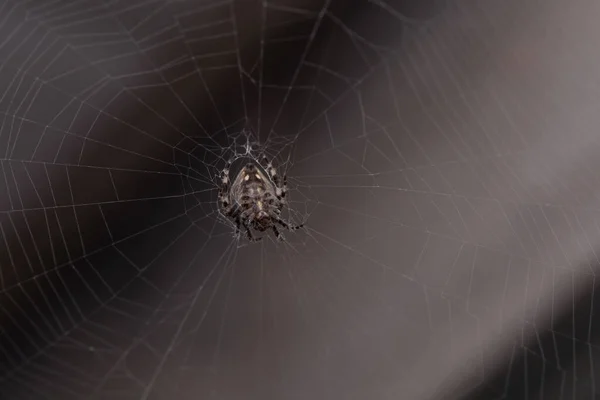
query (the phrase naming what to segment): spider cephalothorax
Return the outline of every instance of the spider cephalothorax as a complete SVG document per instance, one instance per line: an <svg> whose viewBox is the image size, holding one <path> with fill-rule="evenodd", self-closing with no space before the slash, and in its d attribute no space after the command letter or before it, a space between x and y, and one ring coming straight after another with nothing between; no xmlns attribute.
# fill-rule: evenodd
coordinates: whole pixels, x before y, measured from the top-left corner
<svg viewBox="0 0 600 400"><path fill-rule="evenodd" d="M252 230L263 232L271 228L279 240L284 239L276 227L279 225L289 230L299 229L302 225L295 226L289 224L281 219L281 212L286 204L287 180L285 174L281 180L276 170L265 156L262 160L264 165L260 166L252 162L246 164L239 172L231 184L229 173L232 161L228 162L221 175L221 186L219 194L219 204L222 213L236 224L237 232L244 228L249 240L258 241L252 234Z"/></svg>

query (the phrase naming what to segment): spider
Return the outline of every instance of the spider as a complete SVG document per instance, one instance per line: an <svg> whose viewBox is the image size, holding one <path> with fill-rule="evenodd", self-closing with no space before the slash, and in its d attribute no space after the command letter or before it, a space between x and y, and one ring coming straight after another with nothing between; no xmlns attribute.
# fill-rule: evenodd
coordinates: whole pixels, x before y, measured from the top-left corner
<svg viewBox="0 0 600 400"><path fill-rule="evenodd" d="M277 228L277 224L291 231L300 229L303 225L291 225L281 219L281 212L286 204L287 182L287 176L283 175L281 180L276 170L266 157L262 157L262 165L258 166L252 162L247 163L239 172L230 185L229 170L233 161L229 160L221 174L221 186L219 192L219 205L222 213L236 224L236 235L244 228L248 239L253 242L260 241L262 237L256 239L252 233L252 229L261 232L272 229L278 240L283 240L283 236Z"/></svg>

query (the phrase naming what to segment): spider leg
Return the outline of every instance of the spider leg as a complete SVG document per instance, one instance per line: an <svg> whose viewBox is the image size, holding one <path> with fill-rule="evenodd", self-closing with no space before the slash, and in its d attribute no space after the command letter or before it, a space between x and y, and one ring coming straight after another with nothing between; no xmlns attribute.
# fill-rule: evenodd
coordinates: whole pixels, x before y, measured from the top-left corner
<svg viewBox="0 0 600 400"><path fill-rule="evenodd" d="M250 242L257 242L262 240L262 237L257 238L253 236L253 235L250 228L247 224L244 224L245 230L246 228L246 233L247 237Z"/></svg>
<svg viewBox="0 0 600 400"><path fill-rule="evenodd" d="M252 213L252 211L251 207L247 204L244 204L243 202L242 207L240 214L240 219L244 221L247 221L249 217ZM242 199L244 199L243 196Z"/></svg>
<svg viewBox="0 0 600 400"><path fill-rule="evenodd" d="M274 224L272 227L272 229L276 236L278 240L283 241L284 241L284 237L283 236L276 227Z"/></svg>
<svg viewBox="0 0 600 400"><path fill-rule="evenodd" d="M276 221L278 223L283 227L291 231L293 231L301 228L305 225L303 224L295 225L291 225L279 218L277 218Z"/></svg>
<svg viewBox="0 0 600 400"><path fill-rule="evenodd" d="M230 185L229 170L233 161L234 160L229 160L226 165L222 171L220 176L221 180L221 185L219 188L219 193L218 197L221 210L225 215L229 216L232 210L233 206L230 202L229 192L230 190Z"/></svg>
<svg viewBox="0 0 600 400"><path fill-rule="evenodd" d="M242 229L241 228L241 223L240 218L238 213L238 215L234 220L236 227L235 235L236 233L236 235L240 234Z"/></svg>
<svg viewBox="0 0 600 400"><path fill-rule="evenodd" d="M230 201L228 196L224 193L219 195L219 203L221 211L225 216L231 216L233 209L234 209L233 204L230 204Z"/></svg>
<svg viewBox="0 0 600 400"><path fill-rule="evenodd" d="M287 192L287 175L283 175L283 183L281 187L280 186L281 192L280 199L281 201L285 201L285 199Z"/></svg>
<svg viewBox="0 0 600 400"><path fill-rule="evenodd" d="M263 165L267 172L269 176L272 180L276 189L276 196L281 202L285 198L287 191L287 175L284 174L281 179L278 174L276 169L266 156L263 156L262 159Z"/></svg>

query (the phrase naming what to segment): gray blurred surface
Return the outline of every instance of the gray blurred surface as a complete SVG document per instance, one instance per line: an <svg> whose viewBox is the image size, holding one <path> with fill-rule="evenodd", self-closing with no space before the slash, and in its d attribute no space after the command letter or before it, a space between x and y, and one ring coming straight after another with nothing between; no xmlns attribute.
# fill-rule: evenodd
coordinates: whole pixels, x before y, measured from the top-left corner
<svg viewBox="0 0 600 400"><path fill-rule="evenodd" d="M596 24L600 3L589 1L471 1L455 2L332 2L186 1L0 2L0 399L444 399L479 398L591 399L596 393L597 329L594 294L600 234L598 203L598 72ZM290 180L290 218L306 224L306 230L285 233L285 244L268 236L256 245L237 240L216 209L218 174L229 158L244 151L245 132L251 132Z"/></svg>

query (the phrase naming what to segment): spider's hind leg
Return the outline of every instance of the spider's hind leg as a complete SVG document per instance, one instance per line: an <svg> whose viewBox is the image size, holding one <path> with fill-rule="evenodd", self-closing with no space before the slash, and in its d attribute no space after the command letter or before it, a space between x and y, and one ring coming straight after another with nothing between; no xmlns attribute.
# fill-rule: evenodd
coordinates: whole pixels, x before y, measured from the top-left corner
<svg viewBox="0 0 600 400"><path fill-rule="evenodd" d="M234 237L237 239L238 239L241 237L242 233L242 229L241 222L239 218L239 216L232 218L235 225Z"/></svg>
<svg viewBox="0 0 600 400"><path fill-rule="evenodd" d="M245 226L246 231L246 235L249 241L252 242L258 242L262 240L262 237L260 237L256 238L252 233L250 227L249 228L246 224Z"/></svg>
<svg viewBox="0 0 600 400"><path fill-rule="evenodd" d="M273 225L272 228L273 231L279 241L285 241L284 237L283 236L280 231L279 231L275 225Z"/></svg>
<svg viewBox="0 0 600 400"><path fill-rule="evenodd" d="M291 231L293 231L301 228L305 225L303 224L295 225L291 225L279 218L276 221L283 227Z"/></svg>

